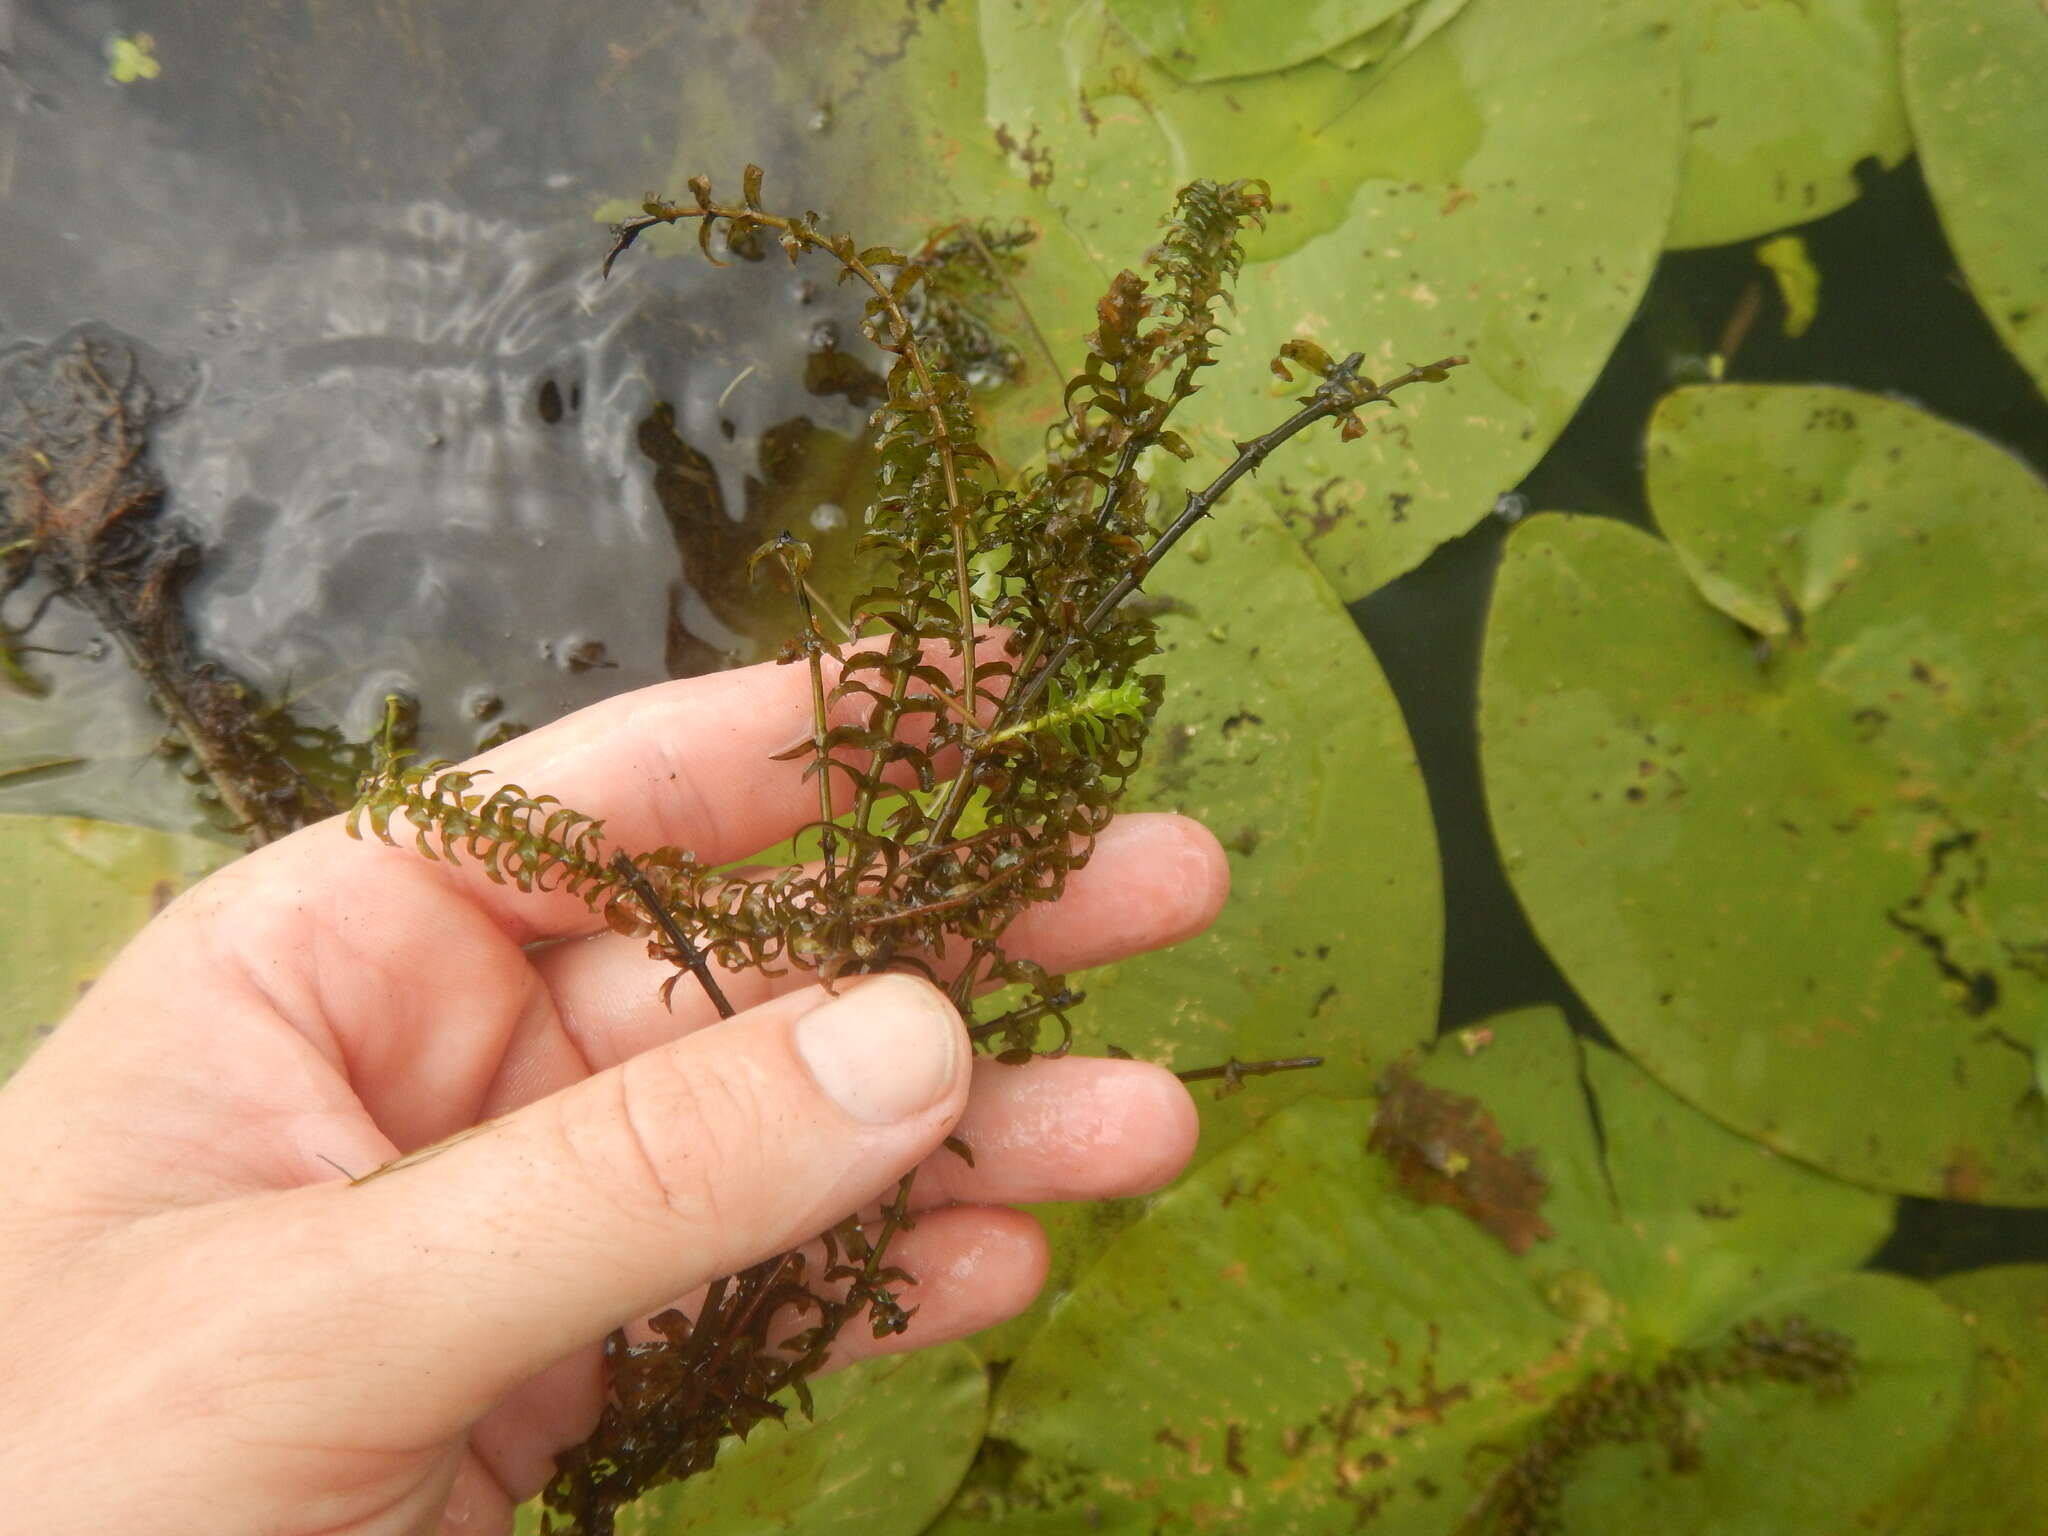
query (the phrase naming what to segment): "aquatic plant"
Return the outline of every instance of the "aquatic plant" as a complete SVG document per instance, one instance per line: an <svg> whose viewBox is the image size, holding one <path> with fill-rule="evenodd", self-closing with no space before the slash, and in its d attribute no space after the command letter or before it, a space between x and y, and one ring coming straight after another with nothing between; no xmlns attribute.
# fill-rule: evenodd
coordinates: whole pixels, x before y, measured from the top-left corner
<svg viewBox="0 0 2048 1536"><path fill-rule="evenodd" d="M40 693L41 685L20 659L26 640L55 600L62 598L87 612L145 682L152 703L171 729L164 751L188 759L185 770L223 821L253 848L338 811L371 758L366 750L296 721L285 704L266 700L253 688L195 649L181 599L203 551L184 523L167 513L168 490L150 458L152 432L196 387L196 376L107 327L85 325L43 347L22 346L0 361L0 602L35 583L36 603L19 625L0 620L0 680L23 692Z"/></svg>
<svg viewBox="0 0 2048 1536"><path fill-rule="evenodd" d="M394 751L365 785L350 827L395 843L405 828L425 856L478 861L490 878L524 889L568 889L675 967L668 989L688 974L729 1015L714 970L804 968L828 988L845 976L908 968L944 986L979 1048L1010 1064L1066 1052L1078 993L1062 978L1005 949L1004 931L1027 905L1053 900L1088 857L1139 758L1163 682L1140 668L1156 649L1151 618L1127 600L1161 559L1230 489L1291 437L1329 420L1349 439L1364 431L1358 412L1413 384L1441 380L1465 359L1450 356L1379 383L1304 338L1285 343L1273 369L1311 376L1293 414L1237 449L1224 470L1173 508L1160 508L1140 464L1146 453L1194 454L1167 423L1212 361L1246 226L1261 224L1270 204L1264 183L1197 181L1184 188L1146 267L1114 278L1040 465L1008 480L980 444L958 325L931 329L933 262L822 230L815 215L773 213L761 204L762 171L748 167L738 202L720 202L700 176L683 202L653 200L617 230L604 270L649 227L695 220L704 256L777 244L792 261L819 253L866 290L862 331L890 359L873 427L879 471L861 542L881 556L887 579L858 595L838 632L828 634L807 578L812 549L787 533L761 547L753 562L789 586L800 623L780 659L810 672L813 729L787 754L817 786L817 817L797 838L808 859L766 873L710 868L682 847L631 851L609 846L601 824L551 798L441 763L410 764ZM648 1489L711 1467L722 1439L787 1413L779 1393L808 1408L807 1384L843 1328L862 1314L879 1338L908 1326L888 1245L909 1221L908 1179L871 1226L850 1217L823 1238L822 1255L788 1252L712 1286L693 1317L673 1309L652 1320L653 1342L608 1342L609 1398L596 1434L563 1457L545 1497L550 1529L603 1536L619 1507ZM1233 1063L1188 1074L1224 1082L1305 1062ZM1016 248L976 230L982 250Z"/></svg>

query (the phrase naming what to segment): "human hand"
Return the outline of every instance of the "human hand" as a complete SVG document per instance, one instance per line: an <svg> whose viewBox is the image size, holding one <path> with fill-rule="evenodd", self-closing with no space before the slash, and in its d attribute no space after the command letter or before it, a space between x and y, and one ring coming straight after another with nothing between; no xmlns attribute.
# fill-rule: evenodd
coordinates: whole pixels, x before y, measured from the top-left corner
<svg viewBox="0 0 2048 1536"><path fill-rule="evenodd" d="M1193 1149L1195 1112L1173 1076L1143 1063L1068 1059L1012 1068L971 1060L963 1028L937 989L904 975L844 984L836 995L752 970L723 978L739 1016L722 1024L687 980L666 1009L644 944L607 932L577 898L497 887L479 871L352 839L329 821L260 851L188 891L134 941L0 1096L0 1447L0 1507L21 1531L354 1536L503 1531L514 1503L544 1484L554 1452L587 1436L603 1403L600 1342L609 1331L864 1210L916 1165L919 1220L889 1251L919 1281L900 1296L918 1311L907 1334L882 1345L851 1329L836 1359L937 1342L990 1326L1027 1306L1044 1276L1043 1234L1008 1202L1134 1195L1170 1179ZM601 704L485 756L477 765L602 817L616 847L685 846L718 863L776 843L815 812L815 790L768 755L809 730L808 682L799 669L768 666L650 689ZM1059 902L1025 909L1009 946L1060 972L1187 938L1214 917L1228 878L1215 840L1180 817L1131 815L1112 823ZM434 1155L362 1185L343 1179L475 1127ZM973 1167L938 1148L950 1132L975 1150Z"/></svg>

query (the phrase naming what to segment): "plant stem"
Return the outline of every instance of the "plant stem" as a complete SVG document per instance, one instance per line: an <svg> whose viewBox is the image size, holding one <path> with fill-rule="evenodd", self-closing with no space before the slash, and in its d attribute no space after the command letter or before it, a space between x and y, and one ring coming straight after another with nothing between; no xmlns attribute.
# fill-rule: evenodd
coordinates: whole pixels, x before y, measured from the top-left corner
<svg viewBox="0 0 2048 1536"><path fill-rule="evenodd" d="M827 703L822 664L823 639L817 628L808 587L801 572L791 563L788 570L804 625L804 643L812 694L814 759L818 783L820 826L820 845L824 879L828 884L833 878L837 842L833 828L835 815L830 780Z"/></svg>
<svg viewBox="0 0 2048 1536"><path fill-rule="evenodd" d="M964 806L982 741L1009 729L1035 704L1074 653L1106 624L1118 606L1136 590L1155 565L1244 475L1255 471L1276 448L1316 422L1345 414L1367 404L1385 402L1395 391L1421 381L1439 379L1445 371L1468 362L1462 355L1414 368L1381 386L1357 375L1364 354L1355 352L1332 369L1301 410L1270 431L1240 446L1236 458L1208 486L1189 494L1183 511L1092 609L1076 631L1022 685L1011 690L988 733L963 743L963 761L926 833L932 844L945 841ZM1127 442L1104 507L1112 507L1128 468L1146 442L1142 433ZM1034 658L1027 656L1017 675L1023 676Z"/></svg>
<svg viewBox="0 0 2048 1536"><path fill-rule="evenodd" d="M721 989L704 956L681 929L649 881L622 849L614 855L611 867L641 902L675 954L692 973L722 1019L734 1017L736 1011Z"/></svg>
<svg viewBox="0 0 2048 1536"><path fill-rule="evenodd" d="M1004 290L1018 309L1048 367L1048 378L1057 381L1061 376L1056 356L1028 304L1000 266L997 258L989 248L972 219L962 218L959 226L982 259L993 278Z"/></svg>
<svg viewBox="0 0 2048 1536"><path fill-rule="evenodd" d="M1079 628L1021 689L1014 691L1006 702L1005 714L1021 714L1035 703L1074 652L1107 622L1118 606L1138 588L1154 566L1244 475L1254 472L1277 447L1313 424L1389 398L1394 391L1466 363L1461 355L1418 367L1381 386L1356 376L1364 354L1354 353L1333 369L1302 410L1265 434L1239 446L1237 457L1208 486L1189 494L1182 512L1092 609Z"/></svg>
<svg viewBox="0 0 2048 1536"><path fill-rule="evenodd" d="M955 547L955 576L960 607L960 629L956 641L963 659L965 718L974 719L976 666L973 612L965 543L969 517L961 496L957 451L930 368L894 291L863 261L849 239L822 236L805 220L776 215L752 206L761 176L758 167L747 167L747 198L742 206L725 206L711 202L708 179L695 179L690 186L698 201L694 208L667 201L650 201L642 216L621 222L602 269L607 276L614 259L647 228L693 218L707 221L703 238L708 256L708 223L723 219L730 225L771 229L799 247L825 252L867 287L888 319L895 350L912 368L942 472Z"/></svg>
<svg viewBox="0 0 2048 1536"><path fill-rule="evenodd" d="M1227 1091L1240 1085L1244 1078L1276 1074L1282 1072L1313 1069L1324 1064L1324 1058L1319 1055L1243 1062L1234 1057L1219 1065L1182 1071L1175 1074L1182 1083L1219 1079Z"/></svg>

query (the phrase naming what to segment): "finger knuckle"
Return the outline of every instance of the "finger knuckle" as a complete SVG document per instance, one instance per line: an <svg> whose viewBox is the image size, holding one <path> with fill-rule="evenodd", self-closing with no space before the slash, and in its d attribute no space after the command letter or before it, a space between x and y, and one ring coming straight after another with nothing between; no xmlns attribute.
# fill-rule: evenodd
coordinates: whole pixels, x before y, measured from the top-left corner
<svg viewBox="0 0 2048 1536"><path fill-rule="evenodd" d="M760 1183L763 1113L759 1095L744 1076L701 1062L683 1064L660 1052L627 1062L614 1073L605 1149L597 1173L624 1199L662 1220L699 1230L722 1229L733 1217L734 1195Z"/></svg>

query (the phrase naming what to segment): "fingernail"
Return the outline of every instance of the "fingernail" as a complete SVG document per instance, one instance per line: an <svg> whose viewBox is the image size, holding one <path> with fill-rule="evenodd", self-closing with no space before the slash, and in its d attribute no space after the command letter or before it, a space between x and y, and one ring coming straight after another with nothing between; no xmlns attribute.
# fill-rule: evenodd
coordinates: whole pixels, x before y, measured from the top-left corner
<svg viewBox="0 0 2048 1536"><path fill-rule="evenodd" d="M852 1118L871 1124L887 1124L926 1110L948 1095L959 1073L963 1030L956 1014L936 989L905 976L879 976L861 983L797 1020L795 1046L824 1094Z"/></svg>

